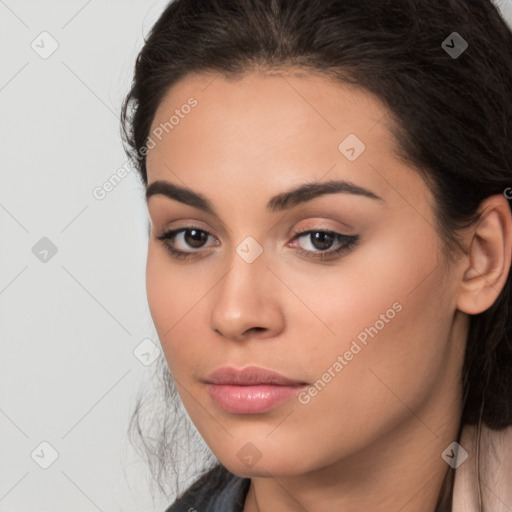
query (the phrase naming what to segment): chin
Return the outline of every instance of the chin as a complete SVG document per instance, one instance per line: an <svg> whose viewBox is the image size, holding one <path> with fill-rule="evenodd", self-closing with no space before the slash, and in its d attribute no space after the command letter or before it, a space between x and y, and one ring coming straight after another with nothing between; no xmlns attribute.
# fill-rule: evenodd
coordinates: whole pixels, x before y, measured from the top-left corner
<svg viewBox="0 0 512 512"><path fill-rule="evenodd" d="M231 473L244 478L251 478L260 477L265 478L270 476L275 477L290 477L303 474L309 472L310 468L301 466L297 464L296 454L290 456L288 460L284 460L284 457L275 452L266 457L262 453L260 459L253 463L249 460L247 462L239 460L237 456L234 460L230 459L226 461L219 459L222 463Z"/></svg>

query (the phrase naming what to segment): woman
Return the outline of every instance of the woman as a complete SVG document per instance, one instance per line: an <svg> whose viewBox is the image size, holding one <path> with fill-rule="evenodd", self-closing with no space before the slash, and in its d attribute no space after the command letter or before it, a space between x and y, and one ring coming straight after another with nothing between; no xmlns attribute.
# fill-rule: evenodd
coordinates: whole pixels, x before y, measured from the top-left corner
<svg viewBox="0 0 512 512"><path fill-rule="evenodd" d="M160 459L160 476L176 452L167 437L180 433L169 406L176 390L187 414L215 457L194 485L181 495L168 511L400 511L405 512L511 510L512 322L510 317L512 230L510 203L512 180L512 33L490 0L380 0L174 0L156 22L138 58L132 88L123 105L124 140L145 188L151 224L146 275L149 307L165 356L167 409L158 441L144 440L146 448ZM140 428L138 408L133 423Z"/></svg>

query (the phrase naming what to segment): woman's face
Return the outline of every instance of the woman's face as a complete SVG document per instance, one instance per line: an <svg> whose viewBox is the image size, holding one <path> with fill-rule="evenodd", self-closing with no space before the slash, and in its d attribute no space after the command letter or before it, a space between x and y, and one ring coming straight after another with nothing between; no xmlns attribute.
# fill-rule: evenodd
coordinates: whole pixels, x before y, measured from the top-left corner
<svg viewBox="0 0 512 512"><path fill-rule="evenodd" d="M432 195L419 175L396 157L384 106L370 94L311 75L267 75L251 73L236 81L213 75L191 75L173 87L161 103L152 124L147 163L149 187L158 180L193 192L171 197L158 188L147 200L152 226L147 259L147 293L151 313L169 366L188 414L218 459L233 472L246 476L303 474L340 461L379 459L398 447L395 441L420 435L424 439L418 450L429 454L441 428L460 413L457 400L466 326L456 318L456 274L449 272L435 228ZM246 388L246 399L237 399L237 388L213 386L206 383L211 372L223 367L242 369L250 365L270 370L305 385L289 388L273 386L283 400L269 402L266 387ZM320 186L319 190L282 200L275 198L312 183ZM157 238L172 230L185 230L164 241ZM169 248L190 254L182 260L171 254ZM332 181L350 183L326 189L320 187ZM193 195L198 194L212 207L208 210ZM217 401L210 392L214 388L222 395Z"/></svg>

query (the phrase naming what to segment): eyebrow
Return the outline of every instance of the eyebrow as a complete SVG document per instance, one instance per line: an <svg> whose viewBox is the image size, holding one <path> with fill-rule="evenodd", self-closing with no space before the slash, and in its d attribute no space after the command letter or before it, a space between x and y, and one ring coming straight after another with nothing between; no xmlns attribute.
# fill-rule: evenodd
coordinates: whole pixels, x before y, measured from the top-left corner
<svg viewBox="0 0 512 512"><path fill-rule="evenodd" d="M346 193L369 198L375 200L384 201L381 197L369 190L344 180L332 180L327 182L314 182L301 185L291 190L272 197L266 206L267 211L272 212L279 212L293 207L301 203L307 202L323 195L337 193ZM195 192L188 188L178 186L167 181L159 180L150 184L146 190L146 202L152 195L161 195L199 209L211 214L217 216L215 209L210 201L203 195Z"/></svg>

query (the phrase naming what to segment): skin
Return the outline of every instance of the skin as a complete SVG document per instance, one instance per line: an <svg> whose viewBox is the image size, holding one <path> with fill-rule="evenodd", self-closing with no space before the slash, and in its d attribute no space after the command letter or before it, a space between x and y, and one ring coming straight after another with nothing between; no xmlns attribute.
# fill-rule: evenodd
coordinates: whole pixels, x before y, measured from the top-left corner
<svg viewBox="0 0 512 512"><path fill-rule="evenodd" d="M239 80L204 74L186 77L169 90L153 119L152 130L166 120L193 95L199 104L150 150L147 157L148 183L163 179L206 196L217 212L215 216L159 194L148 198L151 226L146 273L148 303L166 358L187 413L217 458L233 473L252 479L244 511L371 511L433 512L448 466L440 455L457 436L461 412L460 380L469 317L492 306L503 286L510 267L512 222L506 198L492 195L482 206L485 215L478 224L462 233L463 252L454 260L446 258L434 222L433 197L418 173L396 157L384 105L363 90L333 83L326 78L286 69L279 74L247 73ZM263 414L239 415L223 411L210 397L203 379L217 367L257 365L314 385L364 329L374 325L397 301L403 308L305 405L294 398ZM344 179L375 192L382 201L345 193L330 193L282 212L268 212L264 206L272 196L308 182ZM307 235L295 238L297 227L360 236L355 247L330 260L313 260L298 251L323 252ZM212 235L201 245L188 245L182 234L175 239L173 247L197 254L186 261L174 259L158 237L168 230L193 226ZM367 147L355 161L349 161L337 148L348 134L355 134ZM250 264L237 254L236 247L249 235L257 241L264 252ZM250 468L236 453L250 441L262 457Z"/></svg>

